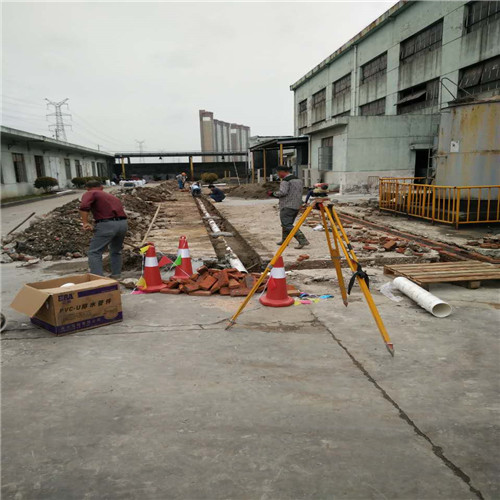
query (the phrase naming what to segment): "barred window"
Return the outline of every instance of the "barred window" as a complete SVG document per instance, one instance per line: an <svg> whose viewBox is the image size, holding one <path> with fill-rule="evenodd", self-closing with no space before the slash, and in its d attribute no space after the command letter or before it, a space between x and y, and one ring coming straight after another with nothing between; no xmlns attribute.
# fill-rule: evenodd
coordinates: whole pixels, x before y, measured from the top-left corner
<svg viewBox="0 0 500 500"><path fill-rule="evenodd" d="M325 120L326 116L326 89L324 88L318 92L313 95L312 98L313 123L316 123L320 121Z"/></svg>
<svg viewBox="0 0 500 500"><path fill-rule="evenodd" d="M46 176L45 175L44 158L41 156L36 155L34 156L35 162L36 174L37 178Z"/></svg>
<svg viewBox="0 0 500 500"><path fill-rule="evenodd" d="M16 182L28 182L24 159L24 155L17 153L12 153L12 157L14 166L14 170Z"/></svg>
<svg viewBox="0 0 500 500"><path fill-rule="evenodd" d="M459 91L458 96L461 97L470 94L477 94L500 89L500 56L499 56L459 70L460 71L459 82Z"/></svg>
<svg viewBox="0 0 500 500"><path fill-rule="evenodd" d="M429 107L434 106L438 104L439 88L439 79L435 79L403 90L399 93L399 98L396 104L397 106L397 114L404 114Z"/></svg>
<svg viewBox="0 0 500 500"><path fill-rule="evenodd" d="M371 102L364 105L360 106L360 114L363 116L370 116L385 115L385 97Z"/></svg>
<svg viewBox="0 0 500 500"><path fill-rule="evenodd" d="M82 177L83 175L82 167L80 161L80 160L75 159L76 177Z"/></svg>
<svg viewBox="0 0 500 500"><path fill-rule="evenodd" d="M443 21L441 20L436 23L426 28L415 35L401 42L400 47L400 59L402 64L408 63L418 55L435 50L441 46L443 27Z"/></svg>
<svg viewBox="0 0 500 500"><path fill-rule="evenodd" d="M298 103L298 128L301 129L307 127L307 99L306 99Z"/></svg>
<svg viewBox="0 0 500 500"><path fill-rule="evenodd" d="M466 7L465 27L467 33L473 32L494 21L500 19L500 1L474 1L468 3Z"/></svg>
<svg viewBox="0 0 500 500"><path fill-rule="evenodd" d="M333 83L333 98L345 93L350 92L351 86L351 74L349 73L350 74L346 75Z"/></svg>
<svg viewBox="0 0 500 500"><path fill-rule="evenodd" d="M361 66L361 84L373 78L385 75L387 70L387 51L379 56L367 63Z"/></svg>
<svg viewBox="0 0 500 500"><path fill-rule="evenodd" d="M64 162L66 175L66 179L70 180L72 177L70 159L65 157Z"/></svg>
<svg viewBox="0 0 500 500"><path fill-rule="evenodd" d="M333 170L333 136L325 138L321 139L321 146L318 150L318 162L319 170Z"/></svg>

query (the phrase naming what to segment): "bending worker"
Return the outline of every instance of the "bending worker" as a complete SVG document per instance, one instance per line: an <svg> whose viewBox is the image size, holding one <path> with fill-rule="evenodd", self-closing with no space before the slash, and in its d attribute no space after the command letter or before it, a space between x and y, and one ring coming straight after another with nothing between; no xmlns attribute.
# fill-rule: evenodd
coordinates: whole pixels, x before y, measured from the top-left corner
<svg viewBox="0 0 500 500"><path fill-rule="evenodd" d="M103 270L102 255L105 249L109 245L111 272L111 278L119 279L121 275L123 242L128 228L127 217L122 204L118 198L104 191L102 184L98 181L93 180L86 183L87 192L83 196L79 208L84 230L95 230L89 248L88 256L90 271L93 274L104 276ZM89 212L92 212L95 223L95 228L88 221Z"/></svg>
<svg viewBox="0 0 500 500"><path fill-rule="evenodd" d="M225 198L226 196L221 189L218 188L212 184L208 186L211 190L211 194L208 196L213 199L214 202L222 202Z"/></svg>
<svg viewBox="0 0 500 500"><path fill-rule="evenodd" d="M282 238L278 245L282 245L288 235L292 230L294 226L294 221L302 204L302 198L303 184L301 180L291 173L291 168L284 166L279 166L277 170L278 175L281 180L279 191L275 192L269 191L268 195L279 199L280 218L282 229ZM299 229L294 236L299 244L293 248L300 249L310 244L303 233Z"/></svg>

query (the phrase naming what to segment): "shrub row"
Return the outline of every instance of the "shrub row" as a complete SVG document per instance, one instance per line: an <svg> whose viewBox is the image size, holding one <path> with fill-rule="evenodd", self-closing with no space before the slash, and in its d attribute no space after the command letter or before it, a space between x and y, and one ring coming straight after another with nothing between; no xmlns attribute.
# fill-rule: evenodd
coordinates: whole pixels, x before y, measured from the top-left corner
<svg viewBox="0 0 500 500"><path fill-rule="evenodd" d="M97 180L103 183L104 184L108 179L108 177L91 176L89 177L76 177L71 180L71 181L75 187L79 188L83 188L87 182L93 180Z"/></svg>

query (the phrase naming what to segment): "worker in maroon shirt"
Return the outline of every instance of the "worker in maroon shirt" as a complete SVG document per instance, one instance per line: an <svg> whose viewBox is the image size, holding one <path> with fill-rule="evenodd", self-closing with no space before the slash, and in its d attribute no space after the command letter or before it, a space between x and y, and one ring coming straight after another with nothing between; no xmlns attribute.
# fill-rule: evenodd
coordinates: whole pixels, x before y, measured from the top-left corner
<svg viewBox="0 0 500 500"><path fill-rule="evenodd" d="M90 243L88 256L90 272L97 275L103 276L102 255L106 247L109 247L111 270L111 278L119 279L121 275L123 242L128 229L127 218L121 201L116 197L104 191L102 184L98 181L93 180L86 183L87 192L83 196L79 208L84 230L94 230L94 235ZM88 218L91 211L95 222L95 228L90 224Z"/></svg>

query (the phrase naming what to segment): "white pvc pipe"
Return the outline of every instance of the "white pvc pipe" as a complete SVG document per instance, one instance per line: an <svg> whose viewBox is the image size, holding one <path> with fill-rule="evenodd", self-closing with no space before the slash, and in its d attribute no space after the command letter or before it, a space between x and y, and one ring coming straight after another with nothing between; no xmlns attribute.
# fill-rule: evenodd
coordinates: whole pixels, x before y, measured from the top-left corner
<svg viewBox="0 0 500 500"><path fill-rule="evenodd" d="M248 272L243 264L228 244L223 236L220 236L224 243L226 252L226 256L232 268L236 268L238 271L246 273ZM195 199L208 222L214 234L221 233L220 229L204 206L203 202L197 198Z"/></svg>
<svg viewBox="0 0 500 500"><path fill-rule="evenodd" d="M424 309L436 317L441 318L449 316L452 310L450 305L406 278L402 277L398 277L393 280L394 287L399 290L413 300Z"/></svg>

